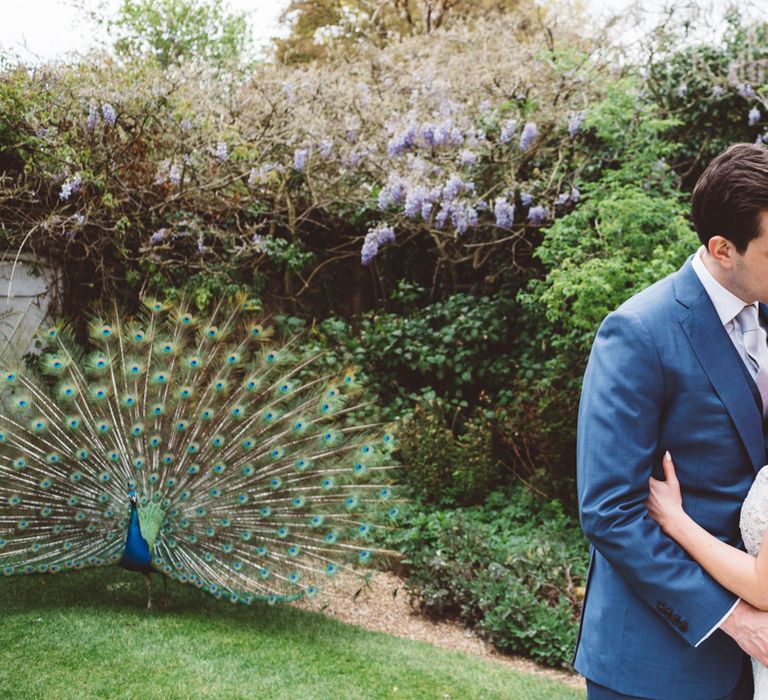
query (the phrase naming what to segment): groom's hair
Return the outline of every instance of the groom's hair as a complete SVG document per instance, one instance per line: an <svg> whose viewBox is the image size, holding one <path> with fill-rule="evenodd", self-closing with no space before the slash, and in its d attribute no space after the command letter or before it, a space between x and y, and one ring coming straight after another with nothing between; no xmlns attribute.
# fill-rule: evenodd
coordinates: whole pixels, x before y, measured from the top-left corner
<svg viewBox="0 0 768 700"><path fill-rule="evenodd" d="M703 245L707 246L710 238L718 234L729 240L741 255L745 252L750 241L760 236L760 212L768 209L768 149L751 143L738 143L730 147L711 161L698 180L692 193L692 215L695 228Z"/></svg>

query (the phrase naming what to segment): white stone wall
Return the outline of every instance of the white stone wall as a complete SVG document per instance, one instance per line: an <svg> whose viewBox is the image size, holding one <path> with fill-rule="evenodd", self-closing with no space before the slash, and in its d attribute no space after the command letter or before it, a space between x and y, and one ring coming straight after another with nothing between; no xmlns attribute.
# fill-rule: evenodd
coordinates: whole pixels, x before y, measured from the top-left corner
<svg viewBox="0 0 768 700"><path fill-rule="evenodd" d="M21 256L14 267L15 253L5 255L0 262L0 360L13 363L18 361L27 352L35 352L33 337L46 318L53 298L61 288L60 277L56 270L47 263L30 256Z"/></svg>

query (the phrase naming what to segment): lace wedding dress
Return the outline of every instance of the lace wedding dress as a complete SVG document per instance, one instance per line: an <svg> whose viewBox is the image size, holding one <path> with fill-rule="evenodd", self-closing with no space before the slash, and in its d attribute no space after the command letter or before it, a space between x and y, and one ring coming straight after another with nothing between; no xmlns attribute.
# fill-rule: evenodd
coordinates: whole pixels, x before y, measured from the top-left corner
<svg viewBox="0 0 768 700"><path fill-rule="evenodd" d="M759 472L743 504L740 519L740 527L742 536L747 552L751 555L756 556L760 550L763 537L768 527L768 466L764 466ZM752 659L755 689L754 700L768 700L768 668L754 659Z"/></svg>

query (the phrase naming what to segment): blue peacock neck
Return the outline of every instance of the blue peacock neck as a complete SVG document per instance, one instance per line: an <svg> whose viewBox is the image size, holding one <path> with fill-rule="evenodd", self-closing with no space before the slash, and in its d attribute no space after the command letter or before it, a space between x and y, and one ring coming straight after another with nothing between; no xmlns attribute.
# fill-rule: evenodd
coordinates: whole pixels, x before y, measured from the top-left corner
<svg viewBox="0 0 768 700"><path fill-rule="evenodd" d="M152 556L157 538L165 516L163 509L158 505L151 502L141 507L137 506L135 494L131 494L130 507L130 518L125 548L120 562L120 566L127 569L147 573L153 571L152 562Z"/></svg>

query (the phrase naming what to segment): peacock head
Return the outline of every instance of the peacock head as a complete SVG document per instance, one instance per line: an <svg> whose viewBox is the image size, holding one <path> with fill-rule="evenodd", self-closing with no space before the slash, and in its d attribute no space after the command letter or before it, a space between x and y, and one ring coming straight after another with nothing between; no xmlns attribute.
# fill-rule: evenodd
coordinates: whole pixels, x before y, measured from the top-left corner
<svg viewBox="0 0 768 700"><path fill-rule="evenodd" d="M137 501L136 492L132 490L130 491L129 492L129 499L132 505L136 505Z"/></svg>

